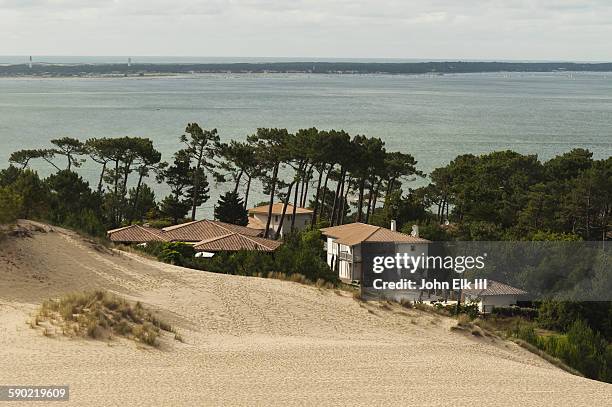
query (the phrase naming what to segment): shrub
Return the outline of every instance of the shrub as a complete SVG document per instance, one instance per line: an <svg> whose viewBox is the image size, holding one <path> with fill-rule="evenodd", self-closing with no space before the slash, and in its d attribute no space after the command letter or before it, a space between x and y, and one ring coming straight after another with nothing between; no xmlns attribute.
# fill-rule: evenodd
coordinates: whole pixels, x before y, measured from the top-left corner
<svg viewBox="0 0 612 407"><path fill-rule="evenodd" d="M542 336L538 335L532 323L518 323L511 333L515 337L521 339L554 357L559 359L589 378L611 382L609 366L612 360L608 345L599 332L594 331L581 319L574 321L565 335L559 335Z"/></svg>
<svg viewBox="0 0 612 407"><path fill-rule="evenodd" d="M472 320L478 317L479 313L478 304L474 303L464 304L466 303L444 305L446 304L436 302L438 303L433 304L434 309L439 313L446 315L458 315L465 314Z"/></svg>
<svg viewBox="0 0 612 407"><path fill-rule="evenodd" d="M172 264L179 265L185 265L189 264L195 254L195 252L192 245L186 243L180 242L170 242L168 243L162 243L161 249L157 255L158 259L165 262Z"/></svg>
<svg viewBox="0 0 612 407"><path fill-rule="evenodd" d="M521 317L525 318L529 320L535 320L538 316L538 309L532 308L526 308L514 306L509 307L493 307L492 314L496 316L509 317Z"/></svg>
<svg viewBox="0 0 612 407"><path fill-rule="evenodd" d="M56 300L48 300L43 302L35 321L61 321L64 333L72 332L77 335L86 336L96 339L105 339L115 335L130 338L152 346L157 346L160 330L174 332L173 328L167 323L155 316L138 302L133 304L113 294L103 291L95 291L91 292L81 292L68 294Z"/></svg>
<svg viewBox="0 0 612 407"><path fill-rule="evenodd" d="M21 210L22 202L22 198L17 194L8 188L0 187L0 224L10 223L15 221L18 217Z"/></svg>
<svg viewBox="0 0 612 407"><path fill-rule="evenodd" d="M457 320L457 325L462 326L469 326L471 321L471 318L466 314L459 314Z"/></svg>

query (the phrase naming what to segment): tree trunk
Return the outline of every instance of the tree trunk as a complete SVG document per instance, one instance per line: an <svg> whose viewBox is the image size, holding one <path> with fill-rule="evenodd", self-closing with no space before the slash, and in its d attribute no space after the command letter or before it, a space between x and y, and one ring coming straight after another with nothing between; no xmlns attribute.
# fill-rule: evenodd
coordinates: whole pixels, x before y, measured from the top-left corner
<svg viewBox="0 0 612 407"><path fill-rule="evenodd" d="M296 183L298 181L294 181L289 185L282 212L278 227L275 235L275 239L278 239L280 237L288 204L293 187ZM297 193L300 186L296 186L295 194L297 197Z"/></svg>
<svg viewBox="0 0 612 407"><path fill-rule="evenodd" d="M446 220L450 219L449 218L449 202L447 198L445 196L446 210Z"/></svg>
<svg viewBox="0 0 612 407"><path fill-rule="evenodd" d="M319 211L319 215L320 219L323 219L324 212L325 206L325 200L327 192L327 188L329 176L333 169L334 165L333 163L332 163L326 175L323 188L323 194L321 199L321 203Z"/></svg>
<svg viewBox="0 0 612 407"><path fill-rule="evenodd" d="M387 189L386 193L386 197L390 196L391 193L394 186L395 180L394 178L390 178L388 181Z"/></svg>
<svg viewBox="0 0 612 407"><path fill-rule="evenodd" d="M296 190L300 190L300 196L299 200L300 206L303 199L304 189L304 185L306 177L306 162L300 162L298 173L299 181L296 186Z"/></svg>
<svg viewBox="0 0 612 407"><path fill-rule="evenodd" d="M105 173L107 163L105 162L104 161L98 184L98 186L97 190L98 194L101 194L103 182L103 177Z"/></svg>
<svg viewBox="0 0 612 407"><path fill-rule="evenodd" d="M268 237L272 213L272 207L274 199L275 189L276 185L279 166L281 164L276 163L273 169L273 173L271 181L270 195L268 213L266 224L266 226L263 237L266 238Z"/></svg>
<svg viewBox="0 0 612 407"><path fill-rule="evenodd" d="M344 168L342 166L340 172L340 177L338 180L335 193L334 200L332 208L331 217L330 215L331 226L334 226L335 222L336 214L337 207L339 203L339 196L341 184L344 172Z"/></svg>
<svg viewBox="0 0 612 407"><path fill-rule="evenodd" d="M45 161L54 167L57 171L61 171L61 169L50 160L44 157L42 157Z"/></svg>
<svg viewBox="0 0 612 407"><path fill-rule="evenodd" d="M199 175L204 149L202 145L198 155L198 159L194 176L194 190L192 202L192 207L191 220L194 221L195 219L197 204L197 200L199 193L200 176Z"/></svg>
<svg viewBox="0 0 612 407"><path fill-rule="evenodd" d="M348 202L348 196L350 189L351 178L349 177L347 181L346 190L344 194L341 210L340 224L344 224L344 219L346 208L345 208Z"/></svg>
<svg viewBox="0 0 612 407"><path fill-rule="evenodd" d="M317 218L318 202L319 198L323 172L325 171L325 164L322 164L322 166L319 172L319 174L316 191L314 202L313 214L312 215L311 224L315 226Z"/></svg>
<svg viewBox="0 0 612 407"><path fill-rule="evenodd" d="M119 159L118 159L116 160L115 161L115 170L113 175L114 179L114 191L112 209L111 213L113 221L114 221L116 227L118 225L117 218L118 218L117 213L118 194L119 172Z"/></svg>
<svg viewBox="0 0 612 407"><path fill-rule="evenodd" d="M124 205L124 209L127 206L126 202L127 188L127 184L129 176L131 165L133 161L134 160L131 160L127 161L124 167L124 174L123 184L121 188L121 197L120 202ZM123 218L125 214L120 211L118 211L118 216L119 224Z"/></svg>
<svg viewBox="0 0 612 407"><path fill-rule="evenodd" d="M372 207L373 196L374 190L374 184L373 180L370 180L370 187L369 191L367 209L365 219L365 223L369 223L369 219Z"/></svg>
<svg viewBox="0 0 612 407"><path fill-rule="evenodd" d="M244 170L241 170L235 182L234 191L233 189L234 194L236 194L238 190L240 181L242 176L244 172Z"/></svg>
<svg viewBox="0 0 612 407"><path fill-rule="evenodd" d="M124 168L124 174L123 184L121 188L122 196L123 198L127 192L127 184L131 167L132 161L131 159L130 161L126 162L126 164Z"/></svg>
<svg viewBox="0 0 612 407"><path fill-rule="evenodd" d="M132 206L132 210L129 217L128 222L129 224L132 221L136 210L141 186L143 177L144 176L142 172L140 174L135 193L134 202Z"/></svg>
<svg viewBox="0 0 612 407"><path fill-rule="evenodd" d="M378 197L382 181L382 178L376 185L373 202L372 210L372 214L374 213L377 205Z"/></svg>
<svg viewBox="0 0 612 407"><path fill-rule="evenodd" d="M245 192L244 207L246 210L248 207L248 199L250 190L251 182L252 177L248 174L247 173L248 178L246 190Z"/></svg>
<svg viewBox="0 0 612 407"><path fill-rule="evenodd" d="M306 207L307 203L308 192L310 180L312 176L312 171L314 164L311 164L306 172L305 178L305 182L304 182L302 191L303 191L300 207Z"/></svg>
<svg viewBox="0 0 612 407"><path fill-rule="evenodd" d="M343 217L343 213L345 205L344 202L343 198L345 186L346 172L346 170L344 170L341 175L341 184L339 193L338 198L338 207L336 212L337 212L335 217L334 224L340 225Z"/></svg>
<svg viewBox="0 0 612 407"><path fill-rule="evenodd" d="M359 188L358 207L358 213L357 222L362 222L363 218L363 212L362 214L363 208L364 191L365 187L365 177L360 180Z"/></svg>
<svg viewBox="0 0 612 407"><path fill-rule="evenodd" d="M295 219L297 207L297 202L298 188L296 187L294 194L294 200L292 212L291 229L292 233L293 232L295 225Z"/></svg>
<svg viewBox="0 0 612 407"><path fill-rule="evenodd" d="M446 203L446 197L444 197L442 198L441 209L439 215L439 223L442 224L443 224L444 214Z"/></svg>

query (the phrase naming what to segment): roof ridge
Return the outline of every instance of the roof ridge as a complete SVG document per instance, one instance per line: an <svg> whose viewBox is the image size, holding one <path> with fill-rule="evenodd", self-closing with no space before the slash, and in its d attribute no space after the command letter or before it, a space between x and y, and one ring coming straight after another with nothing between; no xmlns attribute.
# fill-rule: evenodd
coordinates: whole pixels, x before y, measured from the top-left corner
<svg viewBox="0 0 612 407"><path fill-rule="evenodd" d="M372 225L371 225L365 224L369 226L374 226L375 229L365 237L362 241L365 241L371 237L374 233L378 232L381 228L380 226Z"/></svg>
<svg viewBox="0 0 612 407"><path fill-rule="evenodd" d="M194 246L197 246L201 244L213 242L230 236L238 234L239 233L234 232L230 232L230 233L209 238L210 239L205 239L194 244Z"/></svg>
<svg viewBox="0 0 612 407"><path fill-rule="evenodd" d="M268 249L272 249L272 247L268 246L265 244L257 241L253 239L249 236L241 234L239 234L239 235L256 244L264 247ZM269 239L263 238L260 239L267 240ZM238 234L237 232L236 234Z"/></svg>
<svg viewBox="0 0 612 407"><path fill-rule="evenodd" d="M173 225L160 229L164 232L168 232L196 223L200 222L207 219L202 219L198 220L195 220L175 225Z"/></svg>
<svg viewBox="0 0 612 407"><path fill-rule="evenodd" d="M114 229L108 230L107 233L108 234L120 231L134 226L139 226L135 224L131 224L133 225L129 225Z"/></svg>
<svg viewBox="0 0 612 407"><path fill-rule="evenodd" d="M233 227L241 228L245 228L244 226L232 224L216 220L207 220L211 223L219 227L232 233L240 233L242 232L237 232L231 229L224 225L230 225Z"/></svg>
<svg viewBox="0 0 612 407"><path fill-rule="evenodd" d="M157 233L157 230L153 231L154 228L150 228L144 227L140 225L136 225L146 233L153 235L159 238L167 239L163 234L163 233L160 229L159 232L161 233Z"/></svg>

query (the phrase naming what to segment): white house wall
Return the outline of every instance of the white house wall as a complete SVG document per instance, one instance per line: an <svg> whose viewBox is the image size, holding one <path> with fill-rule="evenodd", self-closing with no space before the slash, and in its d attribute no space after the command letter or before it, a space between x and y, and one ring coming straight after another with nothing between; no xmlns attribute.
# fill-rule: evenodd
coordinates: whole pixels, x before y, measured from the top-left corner
<svg viewBox="0 0 612 407"><path fill-rule="evenodd" d="M480 311L483 312L483 310L487 312L491 312L492 308L497 307L508 307L517 303L517 296L513 295L494 295L490 296L483 296L479 306Z"/></svg>
<svg viewBox="0 0 612 407"><path fill-rule="evenodd" d="M306 214L296 214L296 220L294 226L295 230L301 231L305 229L309 224L312 215ZM292 215L289 211L288 213L286 213L284 218L281 232L281 236L284 236L290 232L291 226ZM281 215L273 215L270 224L269 231L275 234L277 230L280 223ZM267 214L253 214L254 218L261 222L265 226L267 222Z"/></svg>

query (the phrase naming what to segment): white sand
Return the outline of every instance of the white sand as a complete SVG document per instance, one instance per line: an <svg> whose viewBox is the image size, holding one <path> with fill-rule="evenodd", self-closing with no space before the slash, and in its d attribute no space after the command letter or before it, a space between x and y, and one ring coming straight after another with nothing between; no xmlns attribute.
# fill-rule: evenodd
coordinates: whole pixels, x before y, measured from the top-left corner
<svg viewBox="0 0 612 407"><path fill-rule="evenodd" d="M72 233L57 228L47 233L34 233L32 238L12 238L0 242L0 384L39 385L70 384L71 402L57 405L93 406L110 405L138 406L169 405L324 405L513 406L612 406L612 385L572 376L511 343L462 335L448 330L454 321L399 307L387 310L375 304L361 304L345 293L274 280L212 274L163 264L134 255L101 250ZM154 308L180 331L186 343L177 342L167 333L159 350L120 338L107 342L82 339L68 339L58 332L50 338L42 335L41 329L32 329L26 322L41 300L70 291L103 287Z"/></svg>

